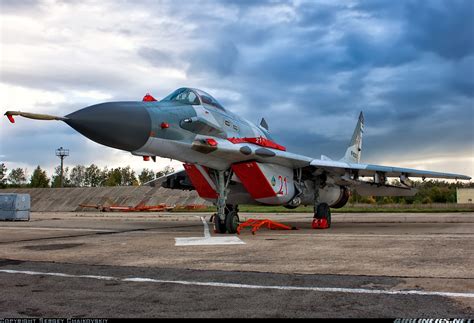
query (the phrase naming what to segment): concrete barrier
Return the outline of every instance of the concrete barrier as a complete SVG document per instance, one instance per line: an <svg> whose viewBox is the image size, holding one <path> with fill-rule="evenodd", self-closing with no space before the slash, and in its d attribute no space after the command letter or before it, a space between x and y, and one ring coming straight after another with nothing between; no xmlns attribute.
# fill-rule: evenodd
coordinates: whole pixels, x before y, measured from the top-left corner
<svg viewBox="0 0 474 323"><path fill-rule="evenodd" d="M162 203L169 205L189 205L193 204L206 205L212 204L200 198L195 191L190 191L172 190L160 187L140 186L117 186L115 187L91 187L69 188L25 188L5 189L0 191L4 193L13 193L30 194L31 198L31 211L38 212L54 212L93 211L94 209L80 207L79 204L100 205L117 205L134 206L140 203L147 205L156 205Z"/></svg>
<svg viewBox="0 0 474 323"><path fill-rule="evenodd" d="M24 194L10 193L0 192L0 220L9 220L13 221L22 220L30 220L30 197L28 194Z"/></svg>

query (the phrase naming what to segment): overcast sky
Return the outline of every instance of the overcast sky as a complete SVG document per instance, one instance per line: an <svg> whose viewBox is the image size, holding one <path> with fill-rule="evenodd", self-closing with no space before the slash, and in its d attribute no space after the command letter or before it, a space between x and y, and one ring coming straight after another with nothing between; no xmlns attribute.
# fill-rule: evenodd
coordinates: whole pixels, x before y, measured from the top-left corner
<svg viewBox="0 0 474 323"><path fill-rule="evenodd" d="M265 116L275 139L290 151L318 158L322 153L332 158L342 158L360 111L364 111L366 124L362 162L460 173L474 176L474 1L287 1L190 1L72 1L0 0L1 37L0 112L12 109L64 115L89 105L104 101L139 100L148 92L160 99L182 85L207 90L229 109L256 123ZM36 165L41 165L50 172L59 162L53 151L60 146L71 149L66 165L91 164L113 167L130 165L139 172L144 166L158 170L169 164L169 160L161 160L156 164L92 142L60 122L41 122L18 118L14 126L3 117L0 123L0 159L8 168L27 167L30 174Z"/></svg>

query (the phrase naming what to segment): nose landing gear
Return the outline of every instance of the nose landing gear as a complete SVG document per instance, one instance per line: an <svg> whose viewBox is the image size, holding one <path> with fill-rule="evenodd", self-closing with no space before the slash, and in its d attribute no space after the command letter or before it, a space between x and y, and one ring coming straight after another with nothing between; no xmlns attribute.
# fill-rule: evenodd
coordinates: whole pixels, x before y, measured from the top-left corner
<svg viewBox="0 0 474 323"><path fill-rule="evenodd" d="M228 233L237 233L237 229L239 225L240 222L238 214L238 207L236 206L230 206L230 208L226 206L227 213L226 211L225 224Z"/></svg>
<svg viewBox="0 0 474 323"><path fill-rule="evenodd" d="M225 210L225 218L223 222L220 217L216 214L213 215L212 221L214 225L214 232L223 234L227 232L231 234L237 233L237 229L240 223L240 220L238 214L238 205L226 205Z"/></svg>
<svg viewBox="0 0 474 323"><path fill-rule="evenodd" d="M228 186L230 182L232 175L232 171L230 170L228 171L215 171L215 182L217 190L217 199L216 203L217 209L217 213L213 216L213 220L214 228L215 233L219 233L223 234L227 232L232 234L237 233L237 229L239 224L238 209L238 205L232 205L226 204L227 197L228 191Z"/></svg>

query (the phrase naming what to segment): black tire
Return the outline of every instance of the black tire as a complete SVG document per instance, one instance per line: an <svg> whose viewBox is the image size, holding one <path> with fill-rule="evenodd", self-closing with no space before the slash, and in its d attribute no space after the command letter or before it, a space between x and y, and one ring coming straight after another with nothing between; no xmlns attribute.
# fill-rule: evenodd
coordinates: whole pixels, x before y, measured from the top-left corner
<svg viewBox="0 0 474 323"><path fill-rule="evenodd" d="M218 215L216 213L213 218L214 226L215 231L216 233L225 234L227 230L225 221L221 221Z"/></svg>
<svg viewBox="0 0 474 323"><path fill-rule="evenodd" d="M329 207L328 208L327 220L328 228L332 227L331 226L331 211Z"/></svg>
<svg viewBox="0 0 474 323"><path fill-rule="evenodd" d="M239 225L240 222L238 214L235 210L232 210L226 214L225 225L228 233L232 234L237 233L237 229Z"/></svg>
<svg viewBox="0 0 474 323"><path fill-rule="evenodd" d="M322 219L326 219L329 227L331 226L331 213L329 205L326 203L320 203L317 208L317 212L315 216L315 218Z"/></svg>

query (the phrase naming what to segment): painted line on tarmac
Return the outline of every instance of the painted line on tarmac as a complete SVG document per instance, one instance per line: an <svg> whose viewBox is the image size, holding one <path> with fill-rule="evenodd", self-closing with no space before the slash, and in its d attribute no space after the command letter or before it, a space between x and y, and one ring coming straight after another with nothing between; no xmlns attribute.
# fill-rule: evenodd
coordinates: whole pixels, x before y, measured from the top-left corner
<svg viewBox="0 0 474 323"><path fill-rule="evenodd" d="M116 232L115 230L97 229L77 228L65 228L45 227L33 227L11 226L7 226L5 227L0 227L0 229L6 229L33 230L37 230L42 231L40 230L49 231L82 231L101 232Z"/></svg>
<svg viewBox="0 0 474 323"><path fill-rule="evenodd" d="M204 217L200 217L201 221L203 222L204 228L204 237L207 239L211 238L209 227Z"/></svg>
<svg viewBox="0 0 474 323"><path fill-rule="evenodd" d="M212 237L210 233L209 227L204 217L199 217L203 223L204 227L204 237L175 238L175 246L193 246L216 245L241 245L246 243L235 235L231 236Z"/></svg>
<svg viewBox="0 0 474 323"><path fill-rule="evenodd" d="M442 238L456 238L454 239L474 238L474 234L467 233L445 234L345 234L341 233L327 232L321 234L314 233L289 233L288 236L312 236L316 238L335 238L335 239L343 237L344 238L381 238L385 237L390 238L396 238L400 237L405 239ZM274 232L274 235L281 235L281 232Z"/></svg>
<svg viewBox="0 0 474 323"><path fill-rule="evenodd" d="M207 282L192 281L176 280L166 280L138 277L123 278L108 276L84 275L78 275L50 272L24 271L18 270L0 269L0 273L33 275L52 276L64 278L86 278L90 279L127 282L146 283L172 284L192 286L218 287L229 288L235 288L261 290L274 290L297 291L327 292L332 293L367 294L391 295L416 296L437 296L457 298L474 298L474 293L470 292L445 292L433 291L411 290L386 290L374 289L352 288L339 288L325 287L303 286L289 286L267 285L235 284L237 283Z"/></svg>

